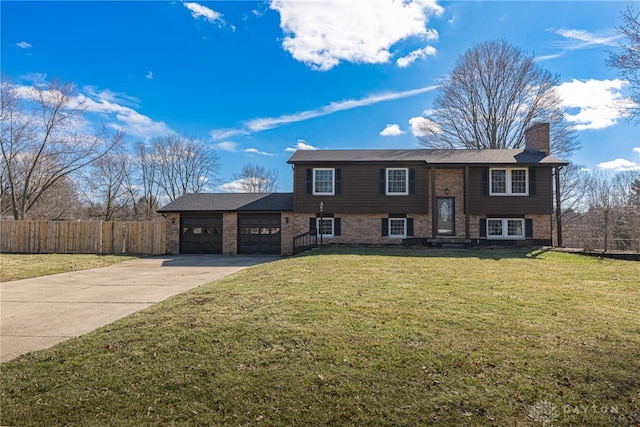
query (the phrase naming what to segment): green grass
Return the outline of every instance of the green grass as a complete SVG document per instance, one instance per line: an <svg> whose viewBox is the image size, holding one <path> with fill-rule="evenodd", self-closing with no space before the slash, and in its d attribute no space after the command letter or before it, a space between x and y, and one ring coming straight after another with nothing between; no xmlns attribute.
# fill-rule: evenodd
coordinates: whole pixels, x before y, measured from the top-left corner
<svg viewBox="0 0 640 427"><path fill-rule="evenodd" d="M130 256L93 255L81 254L0 254L0 282L16 280L43 276L53 274L87 269L107 266L135 258Z"/></svg>
<svg viewBox="0 0 640 427"><path fill-rule="evenodd" d="M82 337L22 357L2 365L1 425L232 425L360 425L517 426L540 425L638 425L640 417L640 263L599 259L552 252L498 251L424 251L327 249L250 268L162 302Z"/></svg>

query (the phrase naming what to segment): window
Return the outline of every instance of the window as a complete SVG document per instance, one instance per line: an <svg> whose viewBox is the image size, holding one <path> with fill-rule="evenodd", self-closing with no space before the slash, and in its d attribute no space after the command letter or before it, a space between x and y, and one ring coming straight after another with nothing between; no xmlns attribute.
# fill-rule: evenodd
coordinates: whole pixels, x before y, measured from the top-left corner
<svg viewBox="0 0 640 427"><path fill-rule="evenodd" d="M525 219L514 219L502 218L498 219L492 218L486 219L486 228L487 226L486 234L488 239L525 239Z"/></svg>
<svg viewBox="0 0 640 427"><path fill-rule="evenodd" d="M389 218L389 237L396 238L407 238L406 225L406 218Z"/></svg>
<svg viewBox="0 0 640 427"><path fill-rule="evenodd" d="M386 171L386 195L405 195L409 194L408 187L408 168L387 168Z"/></svg>
<svg viewBox="0 0 640 427"><path fill-rule="evenodd" d="M334 169L321 169L317 168L313 170L313 195L334 195Z"/></svg>
<svg viewBox="0 0 640 427"><path fill-rule="evenodd" d="M381 218L381 232L383 237L398 238L406 238L414 235L414 218L407 218L405 214L390 214L388 218Z"/></svg>
<svg viewBox="0 0 640 427"><path fill-rule="evenodd" d="M321 235L324 237L334 237L334 218L316 218L316 229L319 237Z"/></svg>
<svg viewBox="0 0 640 427"><path fill-rule="evenodd" d="M524 168L517 169L490 169L490 195L528 195L528 171Z"/></svg>

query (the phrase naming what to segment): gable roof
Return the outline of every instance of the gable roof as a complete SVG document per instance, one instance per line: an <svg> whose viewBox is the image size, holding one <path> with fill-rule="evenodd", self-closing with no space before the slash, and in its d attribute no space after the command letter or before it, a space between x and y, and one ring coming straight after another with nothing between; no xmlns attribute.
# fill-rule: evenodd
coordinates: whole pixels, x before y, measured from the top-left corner
<svg viewBox="0 0 640 427"><path fill-rule="evenodd" d="M524 164L566 165L567 163L541 152L534 152L523 149L480 149L476 150L466 149L365 149L363 150L297 150L289 159L287 163L347 162L417 162L435 165L461 165Z"/></svg>
<svg viewBox="0 0 640 427"><path fill-rule="evenodd" d="M198 193L196 194L187 194L180 197L158 210L158 212L180 212L229 211L293 211L293 193Z"/></svg>

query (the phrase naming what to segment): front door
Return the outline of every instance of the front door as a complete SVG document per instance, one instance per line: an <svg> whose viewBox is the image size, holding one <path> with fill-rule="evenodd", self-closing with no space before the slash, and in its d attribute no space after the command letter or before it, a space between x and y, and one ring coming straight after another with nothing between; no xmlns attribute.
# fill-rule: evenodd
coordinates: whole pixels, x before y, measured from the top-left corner
<svg viewBox="0 0 640 427"><path fill-rule="evenodd" d="M436 199L437 209L437 235L442 236L455 236L455 198L451 197L439 197Z"/></svg>

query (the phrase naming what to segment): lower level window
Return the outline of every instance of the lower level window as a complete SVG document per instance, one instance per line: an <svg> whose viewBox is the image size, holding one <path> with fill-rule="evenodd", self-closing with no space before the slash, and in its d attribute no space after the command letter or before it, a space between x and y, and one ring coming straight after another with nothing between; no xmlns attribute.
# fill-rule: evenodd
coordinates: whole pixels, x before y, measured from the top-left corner
<svg viewBox="0 0 640 427"><path fill-rule="evenodd" d="M407 238L406 223L406 218L389 218L389 237L403 238Z"/></svg>
<svg viewBox="0 0 640 427"><path fill-rule="evenodd" d="M334 218L322 218L324 219L317 218L316 229L318 231L318 235L322 235L324 237L334 237Z"/></svg>
<svg viewBox="0 0 640 427"><path fill-rule="evenodd" d="M494 218L489 218L486 223L487 225L487 238L492 239L525 239L525 219L516 219L502 218L498 219Z"/></svg>

